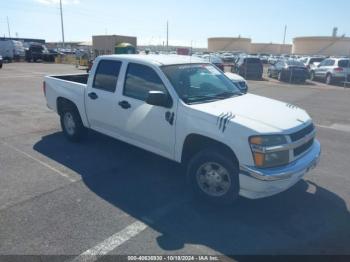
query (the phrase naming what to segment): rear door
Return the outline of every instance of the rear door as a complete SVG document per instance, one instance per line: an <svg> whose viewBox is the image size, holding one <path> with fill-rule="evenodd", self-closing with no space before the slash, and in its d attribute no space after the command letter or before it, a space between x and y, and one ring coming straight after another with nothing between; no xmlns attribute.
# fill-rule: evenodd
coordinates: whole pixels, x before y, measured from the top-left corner
<svg viewBox="0 0 350 262"><path fill-rule="evenodd" d="M117 133L119 133L116 116L117 116L117 104L116 91L119 80L119 73L123 62L115 60L101 59L98 63L95 73L93 78L89 80L87 94L85 102L87 115L91 128L97 131L113 136Z"/></svg>
<svg viewBox="0 0 350 262"><path fill-rule="evenodd" d="M325 75L324 71L325 73L327 69L326 68L327 64L329 63L329 59L325 59L327 60L322 61L316 69L315 67L315 76L319 78L320 77L326 76Z"/></svg>
<svg viewBox="0 0 350 262"><path fill-rule="evenodd" d="M159 68L137 63L129 63L125 75L125 80L124 85L118 96L118 106L116 112L120 118L119 124L124 131L123 134L131 143L153 152L172 159L174 155L175 137L175 116L177 104L173 100L173 104L171 108L150 105L145 102L149 91L162 91L170 95L164 81L166 81L165 76L161 73Z"/></svg>

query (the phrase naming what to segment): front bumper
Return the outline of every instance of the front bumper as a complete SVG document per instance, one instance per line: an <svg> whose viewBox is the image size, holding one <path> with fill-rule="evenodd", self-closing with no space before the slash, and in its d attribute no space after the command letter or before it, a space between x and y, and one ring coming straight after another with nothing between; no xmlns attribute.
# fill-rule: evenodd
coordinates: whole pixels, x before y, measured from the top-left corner
<svg viewBox="0 0 350 262"><path fill-rule="evenodd" d="M240 195L251 199L262 198L276 194L286 190L298 182L303 176L317 165L319 161L321 153L321 147L319 142L315 140L312 147L301 157L288 165L281 167L263 169L249 166L240 166Z"/></svg>

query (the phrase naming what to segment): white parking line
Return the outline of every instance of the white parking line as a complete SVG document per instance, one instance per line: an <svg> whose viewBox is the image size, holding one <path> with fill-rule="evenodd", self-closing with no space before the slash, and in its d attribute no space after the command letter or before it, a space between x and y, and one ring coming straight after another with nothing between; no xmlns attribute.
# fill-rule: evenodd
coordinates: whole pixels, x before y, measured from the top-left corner
<svg viewBox="0 0 350 262"><path fill-rule="evenodd" d="M327 129L329 129L345 132L350 133L350 125L343 124L339 124L335 123L328 126L320 125L317 124L316 126L319 127Z"/></svg>
<svg viewBox="0 0 350 262"><path fill-rule="evenodd" d="M7 147L12 149L17 152L21 154L47 168L53 171L61 176L66 178L70 180L71 182L75 182L78 180L71 177L71 176L57 169L42 161L21 150L3 141L0 141L0 143Z"/></svg>
<svg viewBox="0 0 350 262"><path fill-rule="evenodd" d="M92 262L98 260L101 256L105 255L122 244L140 233L146 229L147 225L139 221L137 221L130 225L125 228L119 232L113 235L94 247L84 252L71 261L74 262Z"/></svg>
<svg viewBox="0 0 350 262"><path fill-rule="evenodd" d="M87 250L76 257L72 260L67 261L74 262L93 262L99 259L113 250L139 234L149 227L146 224L140 221L136 221L103 241L90 249ZM142 220L149 224L153 224L178 206L182 205L186 202L185 198L181 198L161 208L157 209L148 216L143 217Z"/></svg>

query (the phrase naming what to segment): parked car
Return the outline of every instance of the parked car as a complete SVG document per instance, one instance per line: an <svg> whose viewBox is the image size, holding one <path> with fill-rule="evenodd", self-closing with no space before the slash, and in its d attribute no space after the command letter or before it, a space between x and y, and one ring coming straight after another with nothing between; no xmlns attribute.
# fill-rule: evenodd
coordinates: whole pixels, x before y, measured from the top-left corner
<svg viewBox="0 0 350 262"><path fill-rule="evenodd" d="M38 43L29 43L25 51L25 60L28 62L37 62L38 60L50 62L54 62L56 54L50 53L48 49L47 49L45 45Z"/></svg>
<svg viewBox="0 0 350 262"><path fill-rule="evenodd" d="M0 54L0 70L3 66L3 58Z"/></svg>
<svg viewBox="0 0 350 262"><path fill-rule="evenodd" d="M323 61L324 59L325 61L325 57L303 57L305 58L301 58L299 61L303 63L307 68L310 71L319 65L319 63Z"/></svg>
<svg viewBox="0 0 350 262"><path fill-rule="evenodd" d="M217 55L213 55L209 54L210 55L204 55L203 54L202 59L213 64L219 68L220 70L224 71L224 63L222 59L218 56Z"/></svg>
<svg viewBox="0 0 350 262"><path fill-rule="evenodd" d="M3 58L3 60L6 60L10 62L13 61L17 61L23 58L24 58L25 52L24 47L22 42L13 40L0 40L0 54Z"/></svg>
<svg viewBox="0 0 350 262"><path fill-rule="evenodd" d="M309 75L308 71L304 64L302 62L295 60L281 60L275 64L270 66L268 69L267 73L270 78L276 78L280 81L297 82L301 82L301 83L305 82Z"/></svg>
<svg viewBox="0 0 350 262"><path fill-rule="evenodd" d="M346 81L350 81L350 59L348 58L328 58L323 61L315 68L311 70L310 75L310 79L313 80L321 80L325 81L326 84L330 84L338 82Z"/></svg>
<svg viewBox="0 0 350 262"><path fill-rule="evenodd" d="M247 93L248 91L248 85L246 80L242 77L240 75L229 72L226 72L225 74L232 82L236 84L242 93Z"/></svg>
<svg viewBox="0 0 350 262"><path fill-rule="evenodd" d="M39 60L43 60L43 48L42 44L34 43L30 43L26 49L25 52L25 60L28 62L35 62Z"/></svg>
<svg viewBox="0 0 350 262"><path fill-rule="evenodd" d="M250 78L257 79L261 79L263 74L263 65L261 59L257 57L241 57L236 64L234 68L234 72L237 73L246 79Z"/></svg>
<svg viewBox="0 0 350 262"><path fill-rule="evenodd" d="M147 150L184 165L188 179L195 193L207 200L220 204L233 202L239 195L253 199L270 196L281 192L296 184L304 175L318 163L321 150L320 144L315 137L316 132L311 117L303 110L290 104L251 94L242 94L234 84L217 67L200 59L181 56L145 55L109 55L96 58L90 74L80 75L62 75L48 76L44 78L43 88L48 107L59 114L63 132L67 139L73 141L80 141L88 128Z"/></svg>

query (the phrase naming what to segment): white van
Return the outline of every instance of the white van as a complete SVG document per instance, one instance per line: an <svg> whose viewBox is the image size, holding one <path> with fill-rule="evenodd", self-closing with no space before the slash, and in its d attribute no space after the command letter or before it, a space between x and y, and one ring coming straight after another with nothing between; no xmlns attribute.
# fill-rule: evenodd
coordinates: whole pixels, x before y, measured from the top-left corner
<svg viewBox="0 0 350 262"><path fill-rule="evenodd" d="M15 60L19 60L25 56L25 50L22 42L14 40L1 40L0 43L0 54L3 58L4 60L8 60L10 61Z"/></svg>

